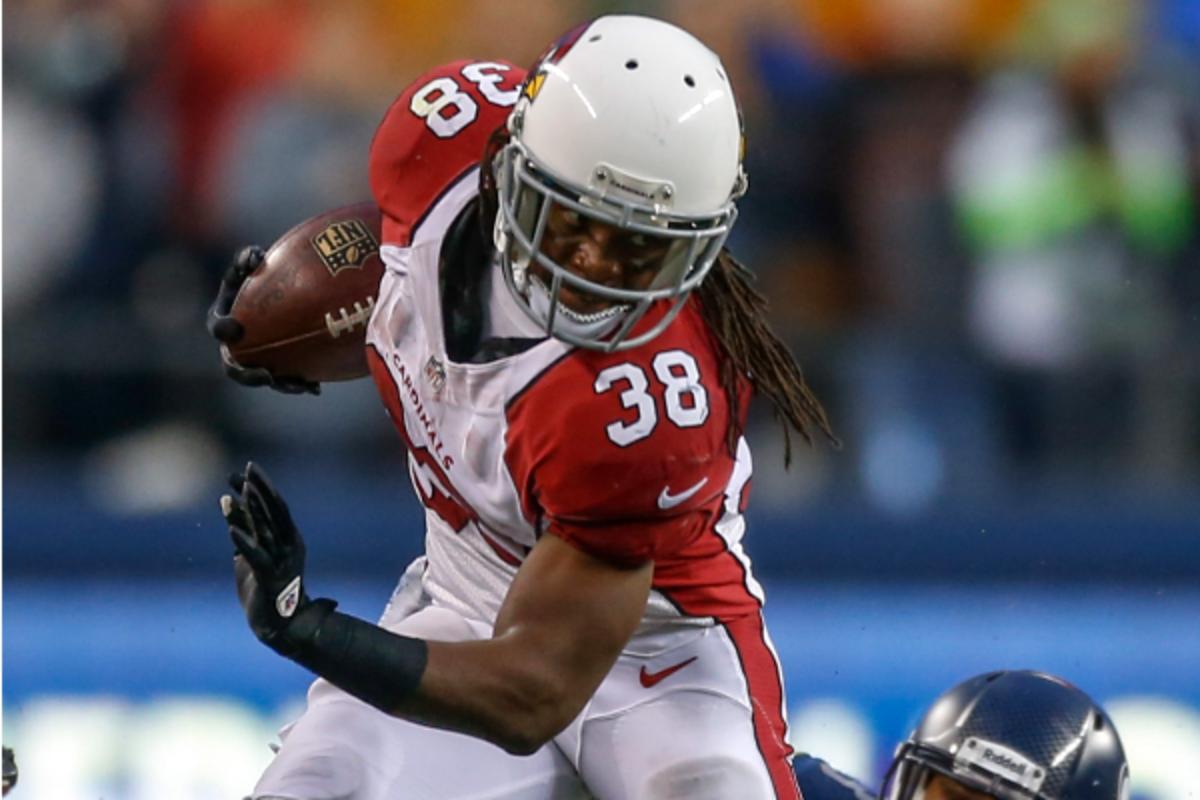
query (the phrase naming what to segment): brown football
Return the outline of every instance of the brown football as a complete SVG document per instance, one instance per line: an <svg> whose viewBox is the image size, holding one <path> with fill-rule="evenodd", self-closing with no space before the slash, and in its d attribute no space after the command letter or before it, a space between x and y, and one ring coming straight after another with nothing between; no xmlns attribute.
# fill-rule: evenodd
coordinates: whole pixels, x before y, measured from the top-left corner
<svg viewBox="0 0 1200 800"><path fill-rule="evenodd" d="M268 249L261 265L246 279L234 301L230 314L244 327L244 337L228 348L233 358L243 366L264 368L279 377L297 377L316 382L348 380L368 375L364 346L366 326L376 301L383 270L379 249L382 214L374 204L367 202L336 209L305 220L284 234Z"/></svg>

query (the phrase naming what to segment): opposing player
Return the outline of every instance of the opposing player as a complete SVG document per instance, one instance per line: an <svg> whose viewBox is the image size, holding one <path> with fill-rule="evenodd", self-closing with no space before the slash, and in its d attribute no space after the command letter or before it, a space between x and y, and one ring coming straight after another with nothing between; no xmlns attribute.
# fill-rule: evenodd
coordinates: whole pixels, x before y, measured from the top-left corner
<svg viewBox="0 0 1200 800"><path fill-rule="evenodd" d="M643 17L612 16L580 26L560 39L528 74L504 62L455 62L419 77L388 110L371 147L370 184L384 215L381 252L387 266L366 338L369 369L408 452L411 480L426 509L426 554L407 570L377 626L337 612L334 603L305 593L303 543L284 502L258 467L250 464L221 503L235 546L239 595L254 633L269 646L318 674L304 715L284 734L282 748L254 791L257 798L571 798L798 798L786 737L782 676L762 616L763 595L741 545L752 461L742 431L752 392L768 396L784 422L807 438L831 428L791 356L763 321L763 302L723 246L736 217L735 201L745 189L740 118L724 67L706 46L675 26ZM226 282L209 323L226 343L240 333L227 311L237 281L258 257L249 250ZM304 384L231 366L233 377L296 392Z"/></svg>
<svg viewBox="0 0 1200 800"><path fill-rule="evenodd" d="M932 704L913 733L898 749L878 797L892 800L1129 800L1129 773L1125 753L1114 725L1102 708L1076 686L1046 673L1022 670L993 672L975 676L949 689ZM796 771L806 800L864 800L874 793L815 758L796 758Z"/></svg>
<svg viewBox="0 0 1200 800"><path fill-rule="evenodd" d="M18 778L18 770L15 758L14 752L11 748L2 747L2 769L0 769L0 779L2 779L2 794L6 796L13 787L17 784Z"/></svg>

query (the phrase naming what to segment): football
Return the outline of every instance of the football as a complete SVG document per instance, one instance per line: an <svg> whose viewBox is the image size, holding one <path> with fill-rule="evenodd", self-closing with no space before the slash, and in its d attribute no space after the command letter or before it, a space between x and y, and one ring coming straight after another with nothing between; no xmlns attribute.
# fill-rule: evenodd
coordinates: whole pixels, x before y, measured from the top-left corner
<svg viewBox="0 0 1200 800"><path fill-rule="evenodd" d="M264 368L277 377L298 377L315 382L351 380L368 374L364 345L366 326L375 304L384 268L379 253L381 211L370 201L336 209L305 220L284 234L266 251L264 260L243 283L229 313L243 326L244 336L229 347L230 356L243 366Z"/></svg>

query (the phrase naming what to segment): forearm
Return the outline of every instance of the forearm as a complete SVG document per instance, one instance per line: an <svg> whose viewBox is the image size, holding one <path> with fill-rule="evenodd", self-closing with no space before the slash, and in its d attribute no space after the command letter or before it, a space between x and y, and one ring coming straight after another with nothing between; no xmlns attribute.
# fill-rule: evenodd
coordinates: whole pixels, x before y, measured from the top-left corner
<svg viewBox="0 0 1200 800"><path fill-rule="evenodd" d="M320 600L307 604L293 619L284 638L268 643L279 652L381 711L429 726L451 730L488 740L513 753L530 753L565 726L586 701L594 686L577 686L538 667L537 648L509 637L470 642L431 642L395 634L370 623L332 610L329 602Z"/></svg>
<svg viewBox="0 0 1200 800"><path fill-rule="evenodd" d="M397 709L398 715L430 726L449 729L487 740L514 754L530 754L564 728L579 712L595 687L580 685L570 673L548 670L549 663L538 660L539 652L502 637L469 642L428 642L429 665L418 689Z"/></svg>
<svg viewBox="0 0 1200 800"><path fill-rule="evenodd" d="M428 646L423 640L398 635L360 619L335 611L333 602L322 599L303 604L279 636L262 640L271 648L360 699L390 714L417 691L427 666Z"/></svg>

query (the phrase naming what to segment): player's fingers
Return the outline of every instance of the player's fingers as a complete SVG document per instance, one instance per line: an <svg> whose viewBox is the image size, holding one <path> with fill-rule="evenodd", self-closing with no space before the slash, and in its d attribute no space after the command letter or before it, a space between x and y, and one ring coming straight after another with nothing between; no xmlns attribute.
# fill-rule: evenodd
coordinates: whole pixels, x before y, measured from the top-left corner
<svg viewBox="0 0 1200 800"><path fill-rule="evenodd" d="M262 499L248 483L247 476L250 466L248 462L245 472L238 474L230 474L229 484L237 494L236 498L230 497L227 504L222 497L222 509L229 508L231 516L227 516L227 521L240 527L252 537L264 551L273 554L275 550L274 522Z"/></svg>
<svg viewBox="0 0 1200 800"><path fill-rule="evenodd" d="M302 380L298 380L297 385L300 392L314 395L315 396L321 394L321 384Z"/></svg>
<svg viewBox="0 0 1200 800"><path fill-rule="evenodd" d="M211 336L221 342L227 344L237 343L244 335L244 328L236 319L226 313L221 312L229 309L217 309L215 305L208 318L208 329Z"/></svg>
<svg viewBox="0 0 1200 800"><path fill-rule="evenodd" d="M272 377L265 369L245 367L237 363L233 358L227 346L223 344L220 349L222 362L227 376L244 386L257 387L272 384Z"/></svg>
<svg viewBox="0 0 1200 800"><path fill-rule="evenodd" d="M239 526L231 524L229 528L230 537L235 549L235 558L240 556L249 564L256 573L269 576L274 574L274 564L268 553L264 551L255 537L245 529Z"/></svg>
<svg viewBox="0 0 1200 800"><path fill-rule="evenodd" d="M306 393L316 395L320 395L320 384L307 381L301 378L291 377L273 377L271 384L271 388L286 394L302 394Z"/></svg>
<svg viewBox="0 0 1200 800"><path fill-rule="evenodd" d="M228 376L242 383L248 383L251 378L256 378L258 373L263 373L265 376L265 371L245 367L238 363L234 358L227 344L222 344L219 350L222 363ZM260 384L248 384L251 385L262 385Z"/></svg>
<svg viewBox="0 0 1200 800"><path fill-rule="evenodd" d="M233 574L239 603L250 619L257 606L256 599L261 594L260 590L262 583L254 566L243 555L235 554L233 558Z"/></svg>
<svg viewBox="0 0 1200 800"><path fill-rule="evenodd" d="M247 541L257 547L253 521L245 506L244 502L229 495L223 495L220 500L222 513L228 526L232 529L236 528L243 534Z"/></svg>
<svg viewBox="0 0 1200 800"><path fill-rule="evenodd" d="M231 317L221 317L214 321L210 313L210 328L215 338L223 342L220 349L220 354L225 373L228 377L245 386L254 387L267 386L284 394L299 394L306 393L320 395L320 384L297 377L275 377L266 369L243 366L235 360L227 345L235 343L245 334L241 325ZM221 324L220 319L226 319L237 328L236 334L229 339L224 339L217 329Z"/></svg>
<svg viewBox="0 0 1200 800"><path fill-rule="evenodd" d="M253 527L253 522L241 501L229 495L223 495L220 500L222 513L228 525L239 527L246 531L251 531Z"/></svg>
<svg viewBox="0 0 1200 800"><path fill-rule="evenodd" d="M219 502L223 517L230 531L231 538L234 544L234 552L236 556L243 546L248 542L239 542L231 531L235 528L245 534L247 525L244 511L239 502L229 495L222 495Z"/></svg>
<svg viewBox="0 0 1200 800"><path fill-rule="evenodd" d="M235 364L226 366L226 375L241 385L252 388L273 386L273 379L266 370L255 368L244 368Z"/></svg>
<svg viewBox="0 0 1200 800"><path fill-rule="evenodd" d="M222 495L219 500L219 503L223 517L227 522L240 524L240 514L241 510L236 500L231 495Z"/></svg>
<svg viewBox="0 0 1200 800"><path fill-rule="evenodd" d="M248 478L242 492L243 501L251 519L251 529L254 536L264 550L274 556L280 555L281 543L279 534L287 527L279 524L267 502L253 483Z"/></svg>
<svg viewBox="0 0 1200 800"><path fill-rule="evenodd" d="M262 248L256 245L250 245L241 248L235 255L234 259L223 280L231 285L240 286L248 276L254 272L262 263L265 259L265 254Z"/></svg>
<svg viewBox="0 0 1200 800"><path fill-rule="evenodd" d="M264 469L254 461L247 463L246 472L246 482L253 484L259 494L266 503L270 514L273 521L281 525L291 523L291 517L289 508L286 502L274 487Z"/></svg>
<svg viewBox="0 0 1200 800"><path fill-rule="evenodd" d="M270 507L257 487L247 478L243 486L242 494L243 502L256 528L259 527L274 528L277 523Z"/></svg>

